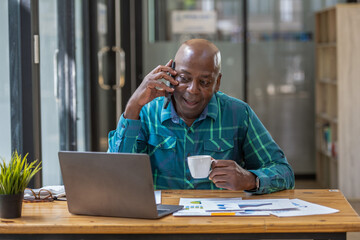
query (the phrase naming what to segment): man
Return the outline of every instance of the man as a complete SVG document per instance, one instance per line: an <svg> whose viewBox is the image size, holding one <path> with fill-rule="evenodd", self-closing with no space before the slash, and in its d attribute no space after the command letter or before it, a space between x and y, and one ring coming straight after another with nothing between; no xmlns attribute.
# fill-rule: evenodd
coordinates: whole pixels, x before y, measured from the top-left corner
<svg viewBox="0 0 360 240"><path fill-rule="evenodd" d="M192 39L182 44L177 52L174 60L176 64L175 69L171 69L172 59L164 66L160 65L147 75L131 97L119 122L117 129L109 133L109 152L129 152L146 153L150 156L155 188L160 189L213 189L222 188L232 190L244 190L258 194L268 193L294 187L294 174L283 153L252 110L246 103L219 92L222 76L220 72L221 64L221 57L218 48L212 43L203 39ZM215 159L208 179L192 179L187 163L187 156L209 154ZM167 92L172 94L171 103L164 109L164 96ZM161 78L174 85L174 89L162 83Z"/></svg>

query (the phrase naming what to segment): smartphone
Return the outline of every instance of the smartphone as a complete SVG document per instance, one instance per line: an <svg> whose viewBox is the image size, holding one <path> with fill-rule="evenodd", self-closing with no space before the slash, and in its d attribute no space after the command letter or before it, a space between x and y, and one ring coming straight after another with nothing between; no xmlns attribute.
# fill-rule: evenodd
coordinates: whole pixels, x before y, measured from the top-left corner
<svg viewBox="0 0 360 240"><path fill-rule="evenodd" d="M163 106L164 106L164 108L165 110L168 106L171 100L172 94L173 93L167 92L166 91L165 98L165 102ZM174 71L175 69L175 61L173 61L171 67ZM170 87L173 88L175 87L170 83ZM169 75L174 78L175 78L175 76L170 74Z"/></svg>

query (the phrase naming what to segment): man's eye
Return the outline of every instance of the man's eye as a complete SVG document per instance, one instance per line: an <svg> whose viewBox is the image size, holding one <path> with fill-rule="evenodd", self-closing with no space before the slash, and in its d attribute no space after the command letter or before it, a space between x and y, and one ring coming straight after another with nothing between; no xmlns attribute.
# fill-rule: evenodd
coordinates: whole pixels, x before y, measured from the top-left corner
<svg viewBox="0 0 360 240"><path fill-rule="evenodd" d="M178 75L176 80L180 82L185 83L190 81L190 79L184 76L179 75L179 77Z"/></svg>
<svg viewBox="0 0 360 240"><path fill-rule="evenodd" d="M204 80L200 80L200 83L201 85L206 87L210 85L210 81Z"/></svg>

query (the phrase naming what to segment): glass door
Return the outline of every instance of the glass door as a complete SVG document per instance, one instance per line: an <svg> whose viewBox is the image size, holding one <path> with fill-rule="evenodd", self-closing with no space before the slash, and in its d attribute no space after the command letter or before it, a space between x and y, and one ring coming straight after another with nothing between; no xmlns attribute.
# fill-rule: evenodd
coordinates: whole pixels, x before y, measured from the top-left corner
<svg viewBox="0 0 360 240"><path fill-rule="evenodd" d="M42 150L43 168L43 185L53 185L62 184L58 158L58 151L62 150L79 151L107 151L107 133L116 128L116 123L121 113L121 88L124 84L124 52L120 47L120 1L104 0L91 1L81 0L39 0L40 56L41 117Z"/></svg>
<svg viewBox="0 0 360 240"><path fill-rule="evenodd" d="M0 158L4 158L7 160L9 160L11 156L11 138L10 103L10 88L9 65L9 42L8 19L8 1L0 1L0 28L2 32L0 36L0 46L2 46L0 49L0 71L1 75L0 80L0 114L1 112L0 121Z"/></svg>
<svg viewBox="0 0 360 240"><path fill-rule="evenodd" d="M69 5L63 6L65 1L49 0L39 0L40 53L41 117L42 143L43 185L57 185L62 183L58 158L58 150L85 150L85 130L84 85L82 57L83 42L82 25L82 12L82 0L70 1L65 2ZM70 22L65 22L70 19ZM66 11L63 10L67 7Z"/></svg>
<svg viewBox="0 0 360 240"><path fill-rule="evenodd" d="M108 147L108 132L116 128L118 120L122 112L121 104L121 90L125 83L125 53L120 46L120 1L106 0L97 0L89 2L90 6L90 17L89 22L92 27L90 30L91 42L90 46L91 70L91 124L92 136L91 149L94 151L107 151Z"/></svg>

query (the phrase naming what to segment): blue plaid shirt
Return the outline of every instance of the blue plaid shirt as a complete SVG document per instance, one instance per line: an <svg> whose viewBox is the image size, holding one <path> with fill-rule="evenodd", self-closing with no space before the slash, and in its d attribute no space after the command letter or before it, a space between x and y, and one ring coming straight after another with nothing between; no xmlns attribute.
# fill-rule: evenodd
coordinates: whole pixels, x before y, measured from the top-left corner
<svg viewBox="0 0 360 240"><path fill-rule="evenodd" d="M144 106L141 111L139 120L126 119L121 116L117 129L109 133L109 147L108 152L123 152L146 153L150 156L155 189L218 189L209 179L193 179L190 174L187 162L187 156L207 154L216 159L227 159L236 161L240 166L250 171L259 177L260 187L255 193L260 194L273 192L294 187L294 174L283 153L251 108L242 101L231 97L218 91L213 96L208 105L199 117L190 127L179 117L171 103L167 108L163 110L164 97L157 98Z"/></svg>

